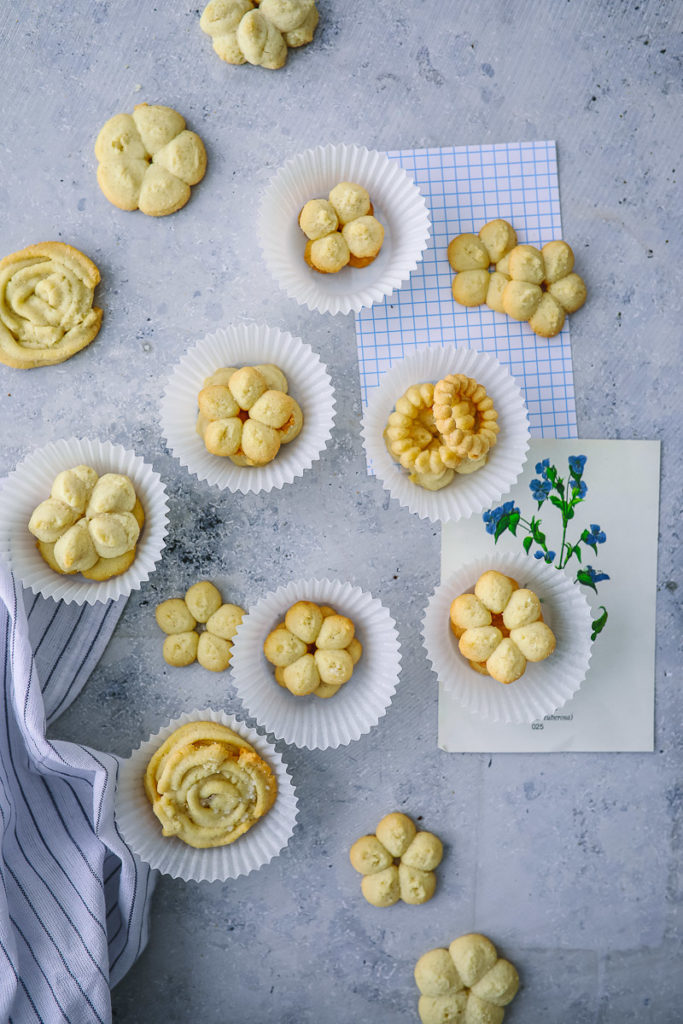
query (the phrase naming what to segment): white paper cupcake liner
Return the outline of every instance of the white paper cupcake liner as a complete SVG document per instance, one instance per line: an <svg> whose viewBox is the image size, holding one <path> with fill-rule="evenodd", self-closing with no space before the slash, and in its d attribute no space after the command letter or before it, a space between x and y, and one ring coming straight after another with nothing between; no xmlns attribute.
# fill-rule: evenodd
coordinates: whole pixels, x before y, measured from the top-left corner
<svg viewBox="0 0 683 1024"><path fill-rule="evenodd" d="M423 623L423 643L436 675L446 690L461 706L487 720L506 723L530 723L561 708L579 689L587 673L591 655L591 610L582 592L565 573L523 554L507 554L493 552L490 556L480 558L463 566L436 589L429 601ZM509 575L522 586L533 590L541 600L544 620L556 636L556 649L546 661L528 663L524 674L515 682L505 685L472 669L458 650L458 642L450 628L449 615L451 602L462 593L472 592L477 579L490 569Z"/></svg>
<svg viewBox="0 0 683 1024"><path fill-rule="evenodd" d="M527 409L520 388L508 372L493 356L453 346L436 344L422 347L389 369L382 377L379 387L372 392L362 421L362 432L368 461L385 488L403 506L420 517L442 522L467 518L491 506L507 493L520 474L526 460L530 435ZM456 474L454 480L440 491L431 492L412 483L407 472L389 455L383 437L389 415L394 410L396 402L409 386L425 382L435 383L447 375L459 373L472 377L485 387L497 410L500 432L486 464L479 471L466 475Z"/></svg>
<svg viewBox="0 0 683 1024"><path fill-rule="evenodd" d="M314 749L336 748L351 742L370 730L386 712L398 683L400 664L399 642L395 623L388 610L377 599L348 583L316 579L295 581L262 598L249 612L238 629L234 642L232 665L233 684L246 710L269 733L299 747ZM273 666L264 657L263 644L270 631L283 620L287 610L300 599L330 606L353 621L363 651L350 679L333 697L324 699L313 696L296 697L276 683Z"/></svg>
<svg viewBox="0 0 683 1024"><path fill-rule="evenodd" d="M382 154L356 145L322 145L289 159L276 174L263 197L258 226L260 242L267 267L281 288L292 298L311 309L334 314L356 312L385 298L407 280L422 258L430 234L430 220L426 204L417 187L399 163ZM299 212L309 199L327 197L331 189L344 180L362 185L368 192L374 207L374 214L385 229L384 243L377 258L366 268L344 268L337 274L320 274L304 262L305 237L298 224Z"/></svg>
<svg viewBox="0 0 683 1024"><path fill-rule="evenodd" d="M197 478L219 488L242 493L265 491L280 488L302 475L320 456L330 439L335 413L334 392L326 368L314 351L298 338L274 328L256 324L241 324L219 329L195 344L174 368L161 401L160 412L162 429L172 455ZM288 381L289 392L302 408L305 423L297 438L281 447L275 459L264 467L237 467L229 458L217 456L208 452L201 437L196 433L197 399L205 379L220 367L254 365L272 362L282 370Z"/></svg>
<svg viewBox="0 0 683 1024"><path fill-rule="evenodd" d="M205 709L190 712L171 722L140 745L120 766L115 803L115 816L123 838L141 860L165 874L188 881L207 882L222 881L248 874L269 862L286 847L294 831L298 810L294 785L281 756L264 737L223 712ZM278 792L274 805L251 829L230 845L206 849L195 849L175 837L164 837L145 792L143 781L147 765L153 754L169 735L181 726L191 721L209 721L222 723L246 739L269 765L277 778Z"/></svg>
<svg viewBox="0 0 683 1024"><path fill-rule="evenodd" d="M0 525L0 550L23 585L38 594L68 603L93 604L119 598L139 589L154 570L164 548L168 521L168 506L165 488L158 474L136 454L106 441L71 438L51 443L27 456L7 478L2 489L3 519ZM29 518L38 504L49 497L53 482L58 473L81 464L92 466L99 475L111 472L129 475L144 510L145 522L136 547L135 561L125 573L102 582L91 581L80 575L59 575L46 564L36 546L36 538L28 532Z"/></svg>

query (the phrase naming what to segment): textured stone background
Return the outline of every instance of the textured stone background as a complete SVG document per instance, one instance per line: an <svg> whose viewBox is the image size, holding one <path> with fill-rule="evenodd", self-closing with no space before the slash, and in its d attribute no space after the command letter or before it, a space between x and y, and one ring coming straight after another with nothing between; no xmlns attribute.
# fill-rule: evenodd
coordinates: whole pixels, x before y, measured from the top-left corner
<svg viewBox="0 0 683 1024"><path fill-rule="evenodd" d="M247 606L272 587L293 578L328 575L350 580L384 599L398 621L403 651L402 681L389 712L372 734L337 752L285 751L300 797L300 823L287 851L257 874L210 888L161 879L153 899L150 945L113 994L115 1022L338 1022L409 1024L417 1019L412 967L420 953L473 928L488 933L520 969L524 985L507 1018L525 1024L674 1024L681 1020L681 713L679 627L680 397L681 137L682 5L670 2L477 2L320 0L321 24L313 45L295 52L282 72L223 65L198 27L200 8L135 0L57 0L51 3L0 4L0 84L5 126L0 139L0 231L3 255L38 240L63 239L88 253L101 268L104 326L94 345L63 366L24 373L0 367L1 472L35 447L71 434L107 437L145 455L165 480L172 501L169 543L159 570L130 600L99 668L52 734L125 755L167 718L206 704L237 709L230 682L196 668L174 673L164 665L152 607L203 576L215 580L231 599ZM655 754L638 755L447 755L436 748L436 686L419 645L419 622L438 575L439 531L389 503L379 484L364 474L353 317L318 316L280 293L261 263L253 226L262 191L285 158L313 145L344 140L380 149L556 138L565 236L576 248L591 298L571 324L580 436L663 439ZM298 334L320 353L335 382L338 410L332 445L305 478L272 496L233 497L198 484L171 459L160 440L156 407L171 367L192 341L222 323L263 321ZM209 152L209 172L183 211L161 221L116 211L96 188L93 142L105 119L144 100L175 106L202 136ZM392 808L401 808L437 830L447 845L436 898L425 907L378 911L365 904L347 857L348 845Z"/></svg>

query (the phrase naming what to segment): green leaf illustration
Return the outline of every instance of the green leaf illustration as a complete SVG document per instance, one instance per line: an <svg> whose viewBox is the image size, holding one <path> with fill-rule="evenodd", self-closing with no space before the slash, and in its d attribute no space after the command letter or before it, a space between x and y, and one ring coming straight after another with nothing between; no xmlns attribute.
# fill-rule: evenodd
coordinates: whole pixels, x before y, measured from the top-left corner
<svg viewBox="0 0 683 1024"><path fill-rule="evenodd" d="M581 550L578 542L572 549L572 554L575 555L580 563L582 562Z"/></svg>
<svg viewBox="0 0 683 1024"><path fill-rule="evenodd" d="M523 547L527 556L531 547L533 542L533 537L530 535L524 539L523 543Z"/></svg>
<svg viewBox="0 0 683 1024"><path fill-rule="evenodd" d="M564 501L560 498L555 495L551 495L549 500L553 505L561 510L564 510L566 506Z"/></svg>
<svg viewBox="0 0 683 1024"><path fill-rule="evenodd" d="M585 569L580 569L577 573L576 580L583 585L592 588L597 594L597 589L593 581L589 572Z"/></svg>
<svg viewBox="0 0 683 1024"><path fill-rule="evenodd" d="M509 522L508 527L511 533L516 536L516 532L517 526L520 520L520 513L514 510L509 517Z"/></svg>
<svg viewBox="0 0 683 1024"><path fill-rule="evenodd" d="M604 606L600 606L602 613L599 617L592 622L591 640L595 640L597 636L601 633L608 619L608 614L606 609Z"/></svg>
<svg viewBox="0 0 683 1024"><path fill-rule="evenodd" d="M494 542L496 542L500 537L508 528L510 521L510 515L505 513L499 520L496 526L494 537Z"/></svg>

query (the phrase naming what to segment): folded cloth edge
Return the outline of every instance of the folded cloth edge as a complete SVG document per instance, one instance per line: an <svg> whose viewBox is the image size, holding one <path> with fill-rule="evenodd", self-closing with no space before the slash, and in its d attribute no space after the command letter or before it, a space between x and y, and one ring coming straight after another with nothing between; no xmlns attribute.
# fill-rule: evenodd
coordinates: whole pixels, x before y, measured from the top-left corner
<svg viewBox="0 0 683 1024"><path fill-rule="evenodd" d="M31 643L21 587L0 560L0 634L4 639L3 734L0 738L0 780L3 784L0 871L4 885L4 899L0 898L0 960L7 959L15 982L10 993L4 984L0 996L0 1018L20 1020L20 1005L30 1005L40 1020L64 1019L70 1009L77 1020L109 1021L112 1015L108 992L126 973L147 943L150 897L157 875L136 858L120 836L114 816L114 799L119 762L115 756L77 744L45 737L45 708ZM54 942L62 925L60 912L73 930L79 900L85 909L84 921L107 940L89 943L87 932L78 935L84 949L73 954L70 945ZM41 889L47 884L36 866L40 856L49 856L64 891L49 889L49 900ZM36 830L40 831L42 809L29 806L26 795L29 791L45 800L46 818L52 816L48 843L41 833L42 846L34 843ZM78 980L83 964L108 985L106 999L100 990L96 998L86 976ZM51 992L56 1004L52 1009L33 1006L32 979L43 1003ZM89 906L75 883L78 863L83 864ZM39 945L27 941L22 912L38 937ZM73 982L71 995L63 984L64 970ZM41 956L42 941L55 947ZM50 970L59 976L54 987L50 982ZM33 900L29 882L41 893ZM53 826L56 821L64 824L63 834ZM93 615L104 615L104 609L91 609ZM78 632L73 633L71 643L78 644ZM14 855L18 863L7 862Z"/></svg>

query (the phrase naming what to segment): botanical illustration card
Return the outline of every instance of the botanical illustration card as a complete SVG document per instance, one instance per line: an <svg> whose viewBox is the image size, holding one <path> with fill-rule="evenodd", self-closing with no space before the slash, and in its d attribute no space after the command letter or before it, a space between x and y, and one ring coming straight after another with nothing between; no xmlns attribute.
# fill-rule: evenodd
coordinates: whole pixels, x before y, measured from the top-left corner
<svg viewBox="0 0 683 1024"><path fill-rule="evenodd" d="M439 747L452 752L575 751L646 751L654 749L654 662L660 443L653 441L531 439L529 458L520 479L499 505L486 510L482 516L443 525L441 579L445 581L460 565L499 550L525 554L563 571L585 594L591 606L592 655L588 673L577 694L558 711L528 725L492 723L470 713L457 704L439 680Z"/></svg>

